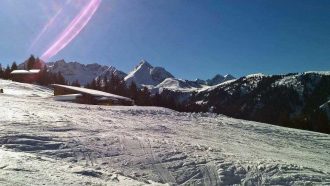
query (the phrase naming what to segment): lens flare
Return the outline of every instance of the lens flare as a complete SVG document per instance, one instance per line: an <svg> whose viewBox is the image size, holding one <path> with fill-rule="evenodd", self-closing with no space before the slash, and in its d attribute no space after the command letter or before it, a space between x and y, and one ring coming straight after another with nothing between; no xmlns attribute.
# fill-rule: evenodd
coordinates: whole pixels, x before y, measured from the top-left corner
<svg viewBox="0 0 330 186"><path fill-rule="evenodd" d="M62 12L63 10L63 6L59 8L56 12L54 16L49 19L49 20L44 26L37 36L32 42L29 48L29 51L31 51L36 44L47 31L54 25L56 20ZM67 0L64 5L64 6L69 4L71 1L72 0Z"/></svg>
<svg viewBox="0 0 330 186"><path fill-rule="evenodd" d="M62 12L63 8L60 8L56 13L47 23L43 28L41 31L33 41L29 48L29 50L31 50L44 34L47 30L51 27L58 16Z"/></svg>
<svg viewBox="0 0 330 186"><path fill-rule="evenodd" d="M82 9L79 13L70 23L66 28L55 40L51 45L43 54L41 57L42 60L47 61L52 57L62 50L64 48L76 37L87 24L97 10L101 2L101 0L91 0L86 6L82 8Z"/></svg>

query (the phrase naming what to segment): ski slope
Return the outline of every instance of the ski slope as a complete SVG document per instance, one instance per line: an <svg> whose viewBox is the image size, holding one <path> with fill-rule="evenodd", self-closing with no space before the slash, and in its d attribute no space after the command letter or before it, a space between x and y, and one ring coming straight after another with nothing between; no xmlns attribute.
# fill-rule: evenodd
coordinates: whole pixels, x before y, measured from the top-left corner
<svg viewBox="0 0 330 186"><path fill-rule="evenodd" d="M255 122L236 119L224 116L207 113L181 113L168 109L155 107L95 106L53 101L51 90L38 86L0 80L0 88L3 88L5 93L0 95L0 185L140 185L149 184L160 185L164 184L191 185L230 185L235 184L258 185L330 185L330 135L286 128Z"/></svg>

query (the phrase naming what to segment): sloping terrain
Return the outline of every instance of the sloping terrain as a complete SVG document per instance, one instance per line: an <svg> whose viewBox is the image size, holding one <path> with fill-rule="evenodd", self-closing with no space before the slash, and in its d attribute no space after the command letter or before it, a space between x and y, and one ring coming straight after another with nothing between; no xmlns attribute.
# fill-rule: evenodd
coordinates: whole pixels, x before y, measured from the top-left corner
<svg viewBox="0 0 330 186"><path fill-rule="evenodd" d="M260 185L292 185L297 184L326 185L330 184L330 135L286 128L255 122L235 119L221 115L194 113L180 113L165 108L149 107L113 107L86 105L53 101L52 97L39 96L31 91L31 96L18 92L25 92L27 86L34 90L33 85L19 84L8 81L0 81L0 86L5 91L11 87L15 87L17 94L0 94L0 184L5 185L69 185L97 185L101 184L116 185L139 185L153 182L189 185L229 185L233 184ZM35 86L36 91L41 87Z"/></svg>
<svg viewBox="0 0 330 186"><path fill-rule="evenodd" d="M306 73L267 76L262 74L257 74L251 75L217 85L200 91L190 100L190 104L197 104L196 111L207 111L211 109L214 112L228 115L233 117L269 123L285 126L328 133L330 133L330 117L327 117L326 103L330 100L330 72L304 72Z"/></svg>

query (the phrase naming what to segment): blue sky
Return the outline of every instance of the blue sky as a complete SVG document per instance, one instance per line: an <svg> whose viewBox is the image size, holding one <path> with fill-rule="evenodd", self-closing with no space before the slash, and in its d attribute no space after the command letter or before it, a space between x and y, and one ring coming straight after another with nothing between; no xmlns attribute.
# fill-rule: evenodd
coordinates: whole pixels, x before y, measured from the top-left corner
<svg viewBox="0 0 330 186"><path fill-rule="evenodd" d="M67 61L78 61L85 64L94 62L114 66L128 73L142 58L148 61L155 66L162 66L179 78L191 79L200 78L207 79L218 73L223 74L229 73L238 76L259 72L267 74L276 74L314 70L330 70L330 1L324 0L216 0L129 0L121 1L103 0L99 8L84 29L61 51L49 60L53 61L63 59ZM55 39L78 13L89 0L0 0L0 62L3 66L14 61L21 62L32 53L40 57ZM48 21L54 16L62 6L63 10L54 25L31 47L32 43Z"/></svg>

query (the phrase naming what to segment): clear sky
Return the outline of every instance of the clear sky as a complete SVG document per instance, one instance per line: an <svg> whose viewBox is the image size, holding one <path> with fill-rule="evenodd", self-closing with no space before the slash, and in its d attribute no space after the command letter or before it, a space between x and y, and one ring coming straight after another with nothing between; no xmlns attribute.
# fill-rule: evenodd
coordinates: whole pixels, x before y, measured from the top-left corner
<svg viewBox="0 0 330 186"><path fill-rule="evenodd" d="M200 78L207 79L218 73L223 74L229 73L238 76L260 72L267 74L277 74L291 72L299 72L313 70L330 70L330 0L176 0L98 0L102 2L94 12L90 14L90 20L84 26L79 22L76 26L81 28L74 38L66 39L67 45L55 55L50 57L49 61L64 59L68 61L76 61L87 64L96 62L102 64L111 65L123 71L128 72L143 58L155 66L162 66L179 78L191 79ZM92 0L0 0L0 62L3 66L14 61L21 62L33 53L37 56L41 56L50 48L72 21Z"/></svg>

